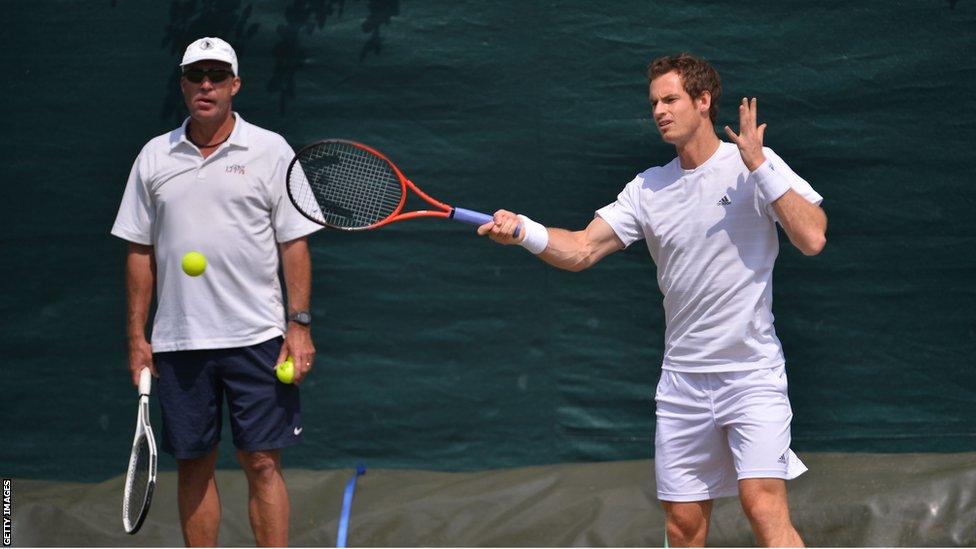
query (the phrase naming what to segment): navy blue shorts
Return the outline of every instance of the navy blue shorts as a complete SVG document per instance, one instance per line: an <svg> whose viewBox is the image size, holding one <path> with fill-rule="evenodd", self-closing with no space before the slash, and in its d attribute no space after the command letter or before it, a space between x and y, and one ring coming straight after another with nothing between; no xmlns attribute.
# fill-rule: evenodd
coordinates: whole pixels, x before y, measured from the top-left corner
<svg viewBox="0 0 976 549"><path fill-rule="evenodd" d="M162 449L178 459L192 459L201 457L212 451L220 441L223 413L223 401L226 396L234 443L238 449L250 451L279 449L300 442L302 432L298 386L278 382L274 369L283 341L280 336L262 343L244 348L163 352L154 354L155 367L159 375L158 390L163 426Z"/></svg>

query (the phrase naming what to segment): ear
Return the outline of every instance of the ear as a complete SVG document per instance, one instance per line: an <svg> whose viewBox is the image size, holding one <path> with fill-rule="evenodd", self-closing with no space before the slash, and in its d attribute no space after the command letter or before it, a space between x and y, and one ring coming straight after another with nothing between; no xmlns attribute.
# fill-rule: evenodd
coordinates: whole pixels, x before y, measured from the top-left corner
<svg viewBox="0 0 976 549"><path fill-rule="evenodd" d="M240 89L242 83L240 77L236 76L235 76L232 83L231 95L234 96L237 94Z"/></svg>
<svg viewBox="0 0 976 549"><path fill-rule="evenodd" d="M697 107L700 113L705 116L708 116L711 104L712 98L710 92L706 90L701 93L699 97L695 100L697 104Z"/></svg>

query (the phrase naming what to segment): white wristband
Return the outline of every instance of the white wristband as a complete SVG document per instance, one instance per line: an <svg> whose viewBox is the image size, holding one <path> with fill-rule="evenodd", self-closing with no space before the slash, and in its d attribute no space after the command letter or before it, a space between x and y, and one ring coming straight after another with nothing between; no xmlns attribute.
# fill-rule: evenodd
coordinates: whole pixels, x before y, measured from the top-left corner
<svg viewBox="0 0 976 549"><path fill-rule="evenodd" d="M520 244L522 246L534 254L539 254L543 252L548 245L549 235L546 227L538 223L523 215L517 215L521 222L521 229L524 233L524 237Z"/></svg>
<svg viewBox="0 0 976 549"><path fill-rule="evenodd" d="M776 200L789 191L791 187L787 179L780 173L776 171L771 162L767 160L751 174L755 181L758 188L761 193L764 204L769 204Z"/></svg>

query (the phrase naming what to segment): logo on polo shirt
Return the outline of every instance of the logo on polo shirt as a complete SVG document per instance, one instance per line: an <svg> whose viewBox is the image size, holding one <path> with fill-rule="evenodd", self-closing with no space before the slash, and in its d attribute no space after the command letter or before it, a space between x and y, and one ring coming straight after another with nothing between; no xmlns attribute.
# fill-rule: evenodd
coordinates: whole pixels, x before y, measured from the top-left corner
<svg viewBox="0 0 976 549"><path fill-rule="evenodd" d="M235 165L230 165L226 167L226 173L235 173L241 175L245 175L245 166L237 164L233 164Z"/></svg>
<svg viewBox="0 0 976 549"><path fill-rule="evenodd" d="M722 199L717 202L717 205L725 206L730 205L732 203L730 199L726 194Z"/></svg>

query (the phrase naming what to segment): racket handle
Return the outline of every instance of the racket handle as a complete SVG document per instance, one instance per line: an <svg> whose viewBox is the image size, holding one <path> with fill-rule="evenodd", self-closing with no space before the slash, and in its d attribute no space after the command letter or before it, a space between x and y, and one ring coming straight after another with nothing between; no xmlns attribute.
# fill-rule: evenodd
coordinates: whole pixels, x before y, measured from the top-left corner
<svg viewBox="0 0 976 549"><path fill-rule="evenodd" d="M493 217L489 215L479 212L462 208L452 208L451 217L456 220L462 222L478 226L484 225L486 223L493 221ZM519 237L521 226L515 229L513 237Z"/></svg>
<svg viewBox="0 0 976 549"><path fill-rule="evenodd" d="M140 374L139 388L139 392L140 396L147 396L150 394L151 386L151 374L149 368L143 368Z"/></svg>

